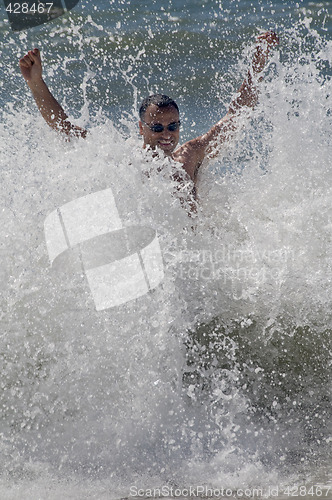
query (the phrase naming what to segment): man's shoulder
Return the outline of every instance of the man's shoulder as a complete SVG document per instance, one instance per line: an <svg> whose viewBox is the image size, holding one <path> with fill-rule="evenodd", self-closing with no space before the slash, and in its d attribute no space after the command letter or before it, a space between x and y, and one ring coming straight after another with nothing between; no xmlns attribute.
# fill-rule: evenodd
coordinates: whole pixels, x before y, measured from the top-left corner
<svg viewBox="0 0 332 500"><path fill-rule="evenodd" d="M186 142L177 149L176 152L179 151L187 151L189 152L196 151L202 147L202 140L203 136L199 136L197 137L192 139Z"/></svg>
<svg viewBox="0 0 332 500"><path fill-rule="evenodd" d="M176 161L181 163L188 174L194 182L196 176L196 172L203 160L204 156L204 149L201 142L200 137L198 137L189 141L188 141L179 147L173 154L173 159Z"/></svg>
<svg viewBox="0 0 332 500"><path fill-rule="evenodd" d="M182 145L178 147L174 154L174 159L176 159L175 156L181 156L187 158L185 159L192 158L196 159L200 158L204 156L204 151L205 147L203 139L203 136L199 136L186 142Z"/></svg>

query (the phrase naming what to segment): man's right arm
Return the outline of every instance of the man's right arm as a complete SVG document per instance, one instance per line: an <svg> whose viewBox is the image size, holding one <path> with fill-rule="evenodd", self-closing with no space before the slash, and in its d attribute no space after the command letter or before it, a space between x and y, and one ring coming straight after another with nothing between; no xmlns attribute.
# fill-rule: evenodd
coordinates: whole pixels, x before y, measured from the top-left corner
<svg viewBox="0 0 332 500"><path fill-rule="evenodd" d="M71 124L64 110L51 93L48 88L42 77L42 66L41 62L40 51L36 48L27 53L19 62L21 72L31 91L41 114L49 126L58 131L65 134L70 137L81 137L85 138L87 134L86 130L80 127Z"/></svg>

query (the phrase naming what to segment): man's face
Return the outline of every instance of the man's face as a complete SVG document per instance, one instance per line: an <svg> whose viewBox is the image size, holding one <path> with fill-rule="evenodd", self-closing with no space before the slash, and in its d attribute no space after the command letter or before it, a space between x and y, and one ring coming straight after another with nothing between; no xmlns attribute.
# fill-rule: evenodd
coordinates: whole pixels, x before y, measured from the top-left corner
<svg viewBox="0 0 332 500"><path fill-rule="evenodd" d="M144 115L143 120L139 122L140 133L143 137L144 142L143 146L144 148L149 147L153 150L157 148L161 149L167 155L171 155L179 141L179 127L175 130L169 130L167 126L179 122L179 112L172 106L164 108L159 108L155 105L150 105L147 109ZM155 132L151 130L149 126L156 125L161 124L164 128L162 132Z"/></svg>

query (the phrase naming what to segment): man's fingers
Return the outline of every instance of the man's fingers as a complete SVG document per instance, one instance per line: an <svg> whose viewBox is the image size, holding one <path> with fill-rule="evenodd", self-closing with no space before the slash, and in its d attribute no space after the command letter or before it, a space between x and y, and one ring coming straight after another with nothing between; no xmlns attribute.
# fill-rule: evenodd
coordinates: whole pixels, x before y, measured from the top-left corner
<svg viewBox="0 0 332 500"><path fill-rule="evenodd" d="M19 61L20 66L23 67L27 68L30 67L30 64L27 63L24 58L21 58Z"/></svg>
<svg viewBox="0 0 332 500"><path fill-rule="evenodd" d="M269 31L262 34L257 37L258 41L265 40L270 44L272 45L276 45L279 44L279 38L276 33L272 31Z"/></svg>
<svg viewBox="0 0 332 500"><path fill-rule="evenodd" d="M33 63L33 62L29 55L27 54L21 58L19 62L20 62L20 64L26 67L30 67Z"/></svg>
<svg viewBox="0 0 332 500"><path fill-rule="evenodd" d="M28 53L28 57L29 57L32 63L34 63L36 60L36 56L33 52L33 51L30 50Z"/></svg>
<svg viewBox="0 0 332 500"><path fill-rule="evenodd" d="M36 48L31 51L29 51L29 56L32 58L33 62L40 61L40 51Z"/></svg>
<svg viewBox="0 0 332 500"><path fill-rule="evenodd" d="M279 38L276 33L272 32L270 32L267 37L267 41L271 44L274 45L278 45L279 43Z"/></svg>
<svg viewBox="0 0 332 500"><path fill-rule="evenodd" d="M28 51L28 53L19 60L19 62L20 64L26 66L24 67L28 67L40 60L40 53L39 49L35 48L35 49Z"/></svg>
<svg viewBox="0 0 332 500"><path fill-rule="evenodd" d="M19 60L20 64L22 64L27 67L30 67L33 63L34 62L32 58L28 53Z"/></svg>
<svg viewBox="0 0 332 500"><path fill-rule="evenodd" d="M257 37L257 44L255 52L253 58L253 70L256 74L262 71L267 61L271 48L279 43L279 39L277 35L273 31L269 31L262 34Z"/></svg>

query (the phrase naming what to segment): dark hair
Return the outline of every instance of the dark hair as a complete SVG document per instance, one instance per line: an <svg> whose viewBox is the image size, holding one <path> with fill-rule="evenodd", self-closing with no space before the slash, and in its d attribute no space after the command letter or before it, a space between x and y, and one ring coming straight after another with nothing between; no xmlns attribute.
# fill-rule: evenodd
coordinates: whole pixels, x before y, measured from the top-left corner
<svg viewBox="0 0 332 500"><path fill-rule="evenodd" d="M155 94L147 97L143 100L140 106L139 111L139 116L142 120L147 109L150 105L155 105L160 108L174 107L177 111L179 111L178 107L175 101L166 95L160 94Z"/></svg>

